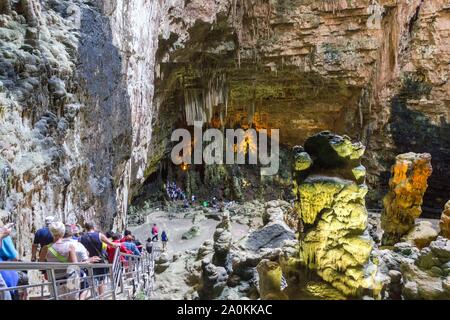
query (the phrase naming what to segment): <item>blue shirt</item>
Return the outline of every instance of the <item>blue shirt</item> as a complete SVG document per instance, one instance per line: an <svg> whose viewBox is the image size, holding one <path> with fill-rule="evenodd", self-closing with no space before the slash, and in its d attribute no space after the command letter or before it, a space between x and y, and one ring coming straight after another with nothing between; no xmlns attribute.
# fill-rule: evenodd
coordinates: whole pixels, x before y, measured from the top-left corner
<svg viewBox="0 0 450 320"><path fill-rule="evenodd" d="M36 233L34 239L34 244L38 244L42 247L43 247L52 243L53 241L53 237L48 227L46 227L39 229Z"/></svg>
<svg viewBox="0 0 450 320"><path fill-rule="evenodd" d="M15 248L11 237L9 236L2 240L2 244L0 250L0 258L3 262L4 261L12 260L17 258L18 254Z"/></svg>
<svg viewBox="0 0 450 320"><path fill-rule="evenodd" d="M18 273L17 271L9 270L2 270L4 271L0 271L0 273L4 281L8 288L15 287L18 285L19 278ZM5 260L3 260L0 256L0 263Z"/></svg>
<svg viewBox="0 0 450 320"><path fill-rule="evenodd" d="M137 255L140 256L141 254L136 245L132 242L127 242L127 241L123 243L127 249L131 251L133 255Z"/></svg>

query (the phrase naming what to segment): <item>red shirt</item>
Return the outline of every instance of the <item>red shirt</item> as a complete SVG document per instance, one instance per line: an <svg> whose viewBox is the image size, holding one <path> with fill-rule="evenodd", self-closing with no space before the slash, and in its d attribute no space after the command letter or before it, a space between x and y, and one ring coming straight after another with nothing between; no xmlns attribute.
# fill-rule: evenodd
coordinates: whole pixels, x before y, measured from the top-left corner
<svg viewBox="0 0 450 320"><path fill-rule="evenodd" d="M109 263L113 263L115 253L116 249L108 246L107 248L107 252ZM132 253L121 243L121 240L115 240L112 242L116 243L120 243L120 252L128 254ZM121 261L125 261L125 257L121 256L123 257L120 257Z"/></svg>

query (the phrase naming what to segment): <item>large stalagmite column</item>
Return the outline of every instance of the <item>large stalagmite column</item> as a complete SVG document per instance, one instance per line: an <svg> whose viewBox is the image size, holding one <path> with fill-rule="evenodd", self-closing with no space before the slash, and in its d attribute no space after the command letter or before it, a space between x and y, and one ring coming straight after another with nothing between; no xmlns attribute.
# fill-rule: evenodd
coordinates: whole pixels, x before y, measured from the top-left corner
<svg viewBox="0 0 450 320"><path fill-rule="evenodd" d="M365 168L361 165L360 160L365 150L364 146L358 142L354 143L347 137L343 137L327 132L322 132L306 140L304 149L300 147L296 148L294 191L297 197L296 210L304 226L304 233L300 241L300 255L306 267L317 272L323 279L348 296L360 297L366 294L378 296L381 290L381 284L377 272L377 266L372 263L370 259L373 243L366 230L368 216L364 198L367 192L367 187L365 183Z"/></svg>
<svg viewBox="0 0 450 320"><path fill-rule="evenodd" d="M398 242L400 238L413 228L416 220L422 212L421 207L423 200L423 196L428 186L427 181L432 172L431 161L431 155L427 153L419 154L411 153L397 155L395 164L391 167L391 178L389 182L389 186L390 190L383 200L384 209L381 218L381 225L384 231L382 242L383 245L392 245Z"/></svg>

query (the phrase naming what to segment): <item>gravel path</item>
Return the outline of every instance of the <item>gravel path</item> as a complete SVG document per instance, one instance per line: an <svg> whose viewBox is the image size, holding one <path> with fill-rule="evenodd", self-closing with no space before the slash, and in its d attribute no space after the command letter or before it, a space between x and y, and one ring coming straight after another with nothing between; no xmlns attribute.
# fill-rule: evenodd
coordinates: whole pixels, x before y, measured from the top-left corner
<svg viewBox="0 0 450 320"><path fill-rule="evenodd" d="M185 250L198 249L206 240L211 239L212 241L216 226L221 222L211 219L207 219L196 223L200 228L198 236L188 240L181 239L182 235L186 232L193 226L192 219L180 218L173 218L169 219L167 212L162 211L158 211L150 214L147 219L148 223L143 224L139 226L129 228L132 232L143 244L150 236L153 223L157 224L160 233L165 230L169 239L167 246L168 253L184 252ZM246 235L249 230L248 226L236 223L232 223L232 230L233 239L239 240Z"/></svg>

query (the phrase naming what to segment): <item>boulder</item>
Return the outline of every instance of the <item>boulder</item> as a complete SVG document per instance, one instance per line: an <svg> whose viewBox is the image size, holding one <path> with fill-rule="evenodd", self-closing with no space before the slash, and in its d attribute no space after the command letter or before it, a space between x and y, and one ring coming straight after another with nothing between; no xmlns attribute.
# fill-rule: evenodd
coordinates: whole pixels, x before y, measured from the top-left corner
<svg viewBox="0 0 450 320"><path fill-rule="evenodd" d="M440 227L442 237L443 236L449 239L450 239L450 199L445 205L444 210L442 213L439 225Z"/></svg>
<svg viewBox="0 0 450 320"><path fill-rule="evenodd" d="M168 253L164 252L162 253L161 253L157 260L155 262L155 272L158 274L163 272L170 266L171 262L174 259L170 259Z"/></svg>
<svg viewBox="0 0 450 320"><path fill-rule="evenodd" d="M420 252L417 259L413 263L409 261L404 261L400 267L404 284L403 291L404 298L409 299L425 299L429 300L440 299L450 299L450 289L448 285L450 278L449 270L450 264L450 240L439 236L435 241L431 242L430 247L423 248Z"/></svg>
<svg viewBox="0 0 450 320"><path fill-rule="evenodd" d="M200 227L195 225L191 227L187 232L183 233L181 238L184 240L188 240L193 238L199 235L200 233Z"/></svg>
<svg viewBox="0 0 450 320"><path fill-rule="evenodd" d="M266 225L262 228L257 230L250 233L245 243L245 247L250 250L258 251L264 248L280 248L285 240L295 240L295 234L284 222L280 221L278 222L272 222Z"/></svg>
<svg viewBox="0 0 450 320"><path fill-rule="evenodd" d="M202 281L201 286L198 292L200 299L205 300L211 300L219 297L222 293L227 284L228 276L227 272L224 267L216 266L207 260L202 260Z"/></svg>
<svg viewBox="0 0 450 320"><path fill-rule="evenodd" d="M404 236L401 239L402 242L409 242L421 249L429 245L433 241L438 237L438 233L432 226L431 222L427 221L421 221L416 223L414 227Z"/></svg>
<svg viewBox="0 0 450 320"><path fill-rule="evenodd" d="M450 292L448 285L449 277L443 279L442 277L433 275L420 269L420 268L412 264L402 264L401 269L404 281L403 291L402 292L405 299L422 300L432 300L443 299L447 300L450 299Z"/></svg>

